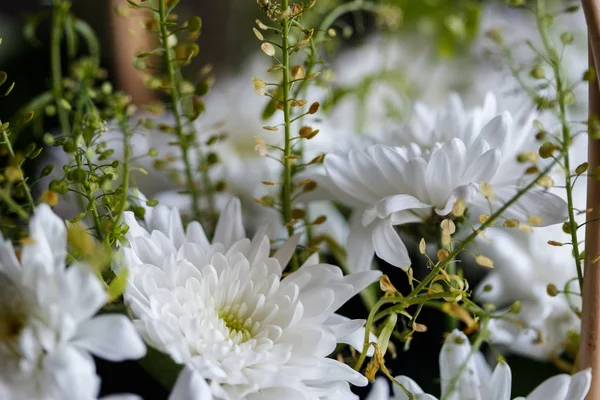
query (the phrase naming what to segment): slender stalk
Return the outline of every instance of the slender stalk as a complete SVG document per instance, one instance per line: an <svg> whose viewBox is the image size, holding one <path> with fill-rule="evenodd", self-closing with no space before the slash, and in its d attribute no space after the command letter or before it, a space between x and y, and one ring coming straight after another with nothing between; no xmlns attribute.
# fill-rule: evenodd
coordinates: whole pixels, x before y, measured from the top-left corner
<svg viewBox="0 0 600 400"><path fill-rule="evenodd" d="M354 368L357 372L360 370L364 362L369 345L369 337L375 317L382 306L388 303L405 303L411 299L416 298L439 273L441 269L445 267L463 251L480 233L496 221L508 208L514 204L528 191L534 186L539 178L547 174L556 164L556 159L539 174L528 184L517 192L515 195L494 213L476 230L472 233L464 240L451 252L447 258L437 263L430 273L413 289L409 295L403 298L397 297L387 297L382 298L374 305L369 314L365 327L365 334L362 352Z"/></svg>
<svg viewBox="0 0 600 400"><path fill-rule="evenodd" d="M292 164L293 160L291 160L292 150L291 131L290 86L292 85L290 77L290 54L289 39L290 17L282 18L282 42L281 46L282 54L282 66L283 75L282 90L283 92L282 105L284 116L284 138L285 142L284 146L283 163L284 168L283 175L283 182L281 190L281 209L284 225L287 225L288 237L294 236L294 226L289 224L292 220L292 207L293 200L292 195L293 191L292 172ZM295 271L298 267L298 257L294 251L290 266L290 271ZM289 7L289 0L282 0L282 7L285 12Z"/></svg>
<svg viewBox="0 0 600 400"><path fill-rule="evenodd" d="M10 193L10 189L0 189L0 198L6 203L10 210L18 214L21 219L25 220L29 220L29 214L16 202L12 198Z"/></svg>
<svg viewBox="0 0 600 400"><path fill-rule="evenodd" d="M51 35L51 61L52 89L54 95L60 126L63 134L67 136L71 136L71 130L68 113L63 104L62 74L61 55L61 45L64 16L64 11L61 0L53 0Z"/></svg>
<svg viewBox="0 0 600 400"><path fill-rule="evenodd" d="M35 207L35 203L32 197L30 188L25 179L25 178L19 183L21 183L27 202L32 211L33 211ZM14 150L10 141L7 130L0 128L2 131L2 135L3 143L7 150L10 159L14 159L15 155ZM21 170L21 173L24 177L22 170L21 165L18 165L19 170ZM2 126L2 122L0 119L0 127Z"/></svg>
<svg viewBox="0 0 600 400"><path fill-rule="evenodd" d="M445 324L447 332L452 332L453 330L458 328L459 326L458 320L451 315L446 313L445 318ZM447 273L451 275L455 275L457 271L455 263L449 263L446 267ZM450 245L445 245L441 239L440 241L440 249L445 249L449 251L453 251Z"/></svg>
<svg viewBox="0 0 600 400"><path fill-rule="evenodd" d="M585 273L583 289L582 320L578 361L578 367L580 370L592 367L592 383L585 400L592 400L600 398L600 347L600 270L596 255L600 253L600 224L590 224L586 229L585 251L588 256L585 259ZM589 82L589 115L600 121L600 91L597 72L600 71L600 5L597 0L581 0L583 7L588 29L588 51L589 67L595 70L595 79ZM600 182L594 179L588 179L587 196L587 209L592 209L587 215L586 221L594 220L600 216ZM596 168L600 165L600 141L588 137L588 159L590 171Z"/></svg>
<svg viewBox="0 0 600 400"><path fill-rule="evenodd" d="M130 158L131 158L130 138L131 134L127 122L127 117L124 115L119 118L119 122L123 136L123 146L124 152L123 157L123 161L122 178L123 176L122 188L123 192L121 198L116 218L113 226L117 227L119 224L126 207L129 193Z"/></svg>
<svg viewBox="0 0 600 400"><path fill-rule="evenodd" d="M597 0L581 0L588 29L589 54L594 56L589 56L590 63L590 67L594 67L596 71L600 71L600 5Z"/></svg>
<svg viewBox="0 0 600 400"><path fill-rule="evenodd" d="M364 337L363 348L359 357L353 369L359 372L364 362L365 361L370 344L369 340L371 332L371 328L374 322L374 319L377 314L379 309L386 304L391 303L399 303L404 301L404 299L399 297L381 297L377 302L372 308L370 312L367 320L365 326L365 333Z"/></svg>
<svg viewBox="0 0 600 400"><path fill-rule="evenodd" d="M168 46L169 33L167 29L167 17L165 1L158 0L159 33L162 44L164 48L164 60L167 71L172 106L172 110L176 123L176 131L178 138L178 142L182 153L182 157L185 167L185 172L187 189L192 197L192 208L194 219L200 219L199 198L197 189L194 183L193 171L190 160L189 152L192 143L185 133L183 121L179 107L180 99L179 87L175 69L171 50Z"/></svg>
<svg viewBox="0 0 600 400"><path fill-rule="evenodd" d="M84 183L81 186L85 193L86 197L88 201L88 208L90 209L93 219L94 223L94 227L96 231L98 239L102 239L102 232L100 220L100 216L96 204L96 200L89 186ZM83 169L83 165L80 154L76 156L77 163L79 168ZM87 157L87 164L89 171L93 171L93 166L91 160Z"/></svg>
<svg viewBox="0 0 600 400"><path fill-rule="evenodd" d="M583 281L580 344L578 356L578 368L581 370L592 367L592 383L585 400L595 400L600 398L600 377L598 373L600 369L600 267L596 255L600 253L600 224L590 224L586 227L585 250L586 254L585 261L585 276ZM593 179L588 179L587 190L587 209L591 210L586 214L586 220L589 221L600 217L600 181ZM590 117L600 118L600 91L597 78L589 83L589 109ZM600 141L588 137L588 157L589 167L592 171L600 165ZM589 67L594 67L595 56L592 51L592 43L595 39L592 26L588 25L589 37Z"/></svg>
<svg viewBox="0 0 600 400"><path fill-rule="evenodd" d="M573 252L580 290L583 288L583 276L577 231L578 225L575 216L572 190L573 186L570 163L569 150L571 142L571 137L569 124L566 117L565 96L565 84L563 81L563 74L560 67L560 57L552 45L548 35L548 31L544 19L546 18L545 5L545 0L537 0L536 18L538 27L544 48L550 59L550 62L556 82L557 88L557 98L559 106L559 111L558 115L561 123L562 139L562 152L563 167L565 175L565 187L567 198L569 218L568 222L570 229L571 241L573 248Z"/></svg>
<svg viewBox="0 0 600 400"><path fill-rule="evenodd" d="M285 130L284 161L283 159L284 171L282 191L282 211L284 224L289 223L292 219L292 164L289 158L292 154L291 143L290 101L290 73L289 50L288 38L289 34L289 18L282 19L282 54L283 76L283 107ZM282 8L285 12L289 7L288 0L282 0ZM294 234L294 226L288 225L287 230L290 237Z"/></svg>

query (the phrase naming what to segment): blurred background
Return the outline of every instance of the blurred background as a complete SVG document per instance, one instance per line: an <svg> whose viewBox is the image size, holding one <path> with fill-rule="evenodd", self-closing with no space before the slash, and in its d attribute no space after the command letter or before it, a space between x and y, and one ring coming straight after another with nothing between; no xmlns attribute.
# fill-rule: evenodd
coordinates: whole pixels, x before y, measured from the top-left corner
<svg viewBox="0 0 600 400"><path fill-rule="evenodd" d="M515 87L502 87L510 74L494 54L489 32L497 26L509 29L512 40L520 43L535 34L531 12L507 8L503 0L389 0L380 4L393 7L376 15L362 12L346 12L334 25L337 33L322 53L325 63L338 73L340 85L331 87L331 93L340 96L365 87L367 73L383 68L391 72L384 80L386 85L398 84L406 98L396 104L408 111L416 99L440 104L451 91L460 91L469 102L480 103L486 91L514 91ZM0 70L6 71L16 85L10 97L0 98L0 120L6 121L31 100L49 88L49 25L43 14L49 13L48 0L0 1ZM265 17L254 0L191 1L182 0L177 13L183 16L200 15L203 21L202 34L199 39L200 55L188 70L194 72L211 63L217 85L232 76L241 75L250 88L252 58L258 53L258 45L252 31L256 19ZM145 89L141 76L133 67L132 57L142 48L151 48L153 39L143 36L134 18L123 18L127 4L125 0L73 0L72 7L76 15L88 22L97 34L101 45L101 63L107 70L109 79L118 88L130 93L138 104L151 101L155 94ZM395 375L409 375L429 393L439 394L437 359L442 342L443 316L434 310L424 310L420 322L428 326L428 332L416 336L408 352L403 352L400 343L397 358L387 366ZM98 361L104 394L123 392L138 393L146 399L166 399L168 392L135 362L116 364ZM509 360L514 376L525 376L529 379L515 379L512 396L525 395L545 377L559 373L554 365L511 356ZM32 141L42 143L41 136L55 129L50 119L41 132L30 129L20 132L16 142L16 148L22 148ZM326 12L345 3L340 0L317 0L316 9L307 25L318 26ZM346 316L360 317L366 315L360 299L356 299L341 310ZM581 14L574 17L579 23L578 41L585 44L585 34L581 29ZM481 269L470 269L475 272L470 281L473 288L481 277ZM574 2L552 1L556 7L565 7ZM490 87L473 87L474 77ZM382 270L393 275L395 271L383 265ZM343 118L353 114L342 108ZM578 61L585 60L584 46ZM382 92L380 101L385 102L387 94ZM394 48L388 52L382 51L386 46Z"/></svg>

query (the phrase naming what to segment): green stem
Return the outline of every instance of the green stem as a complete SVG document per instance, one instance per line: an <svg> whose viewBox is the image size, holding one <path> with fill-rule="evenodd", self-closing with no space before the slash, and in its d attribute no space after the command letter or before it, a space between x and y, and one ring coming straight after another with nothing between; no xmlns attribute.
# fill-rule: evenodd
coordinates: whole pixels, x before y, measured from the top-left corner
<svg viewBox="0 0 600 400"><path fill-rule="evenodd" d="M167 71L172 110L176 123L176 131L178 138L178 143L181 149L185 170L187 189L192 197L192 207L193 215L196 220L200 219L199 198L197 189L194 183L193 171L190 160L189 152L191 143L195 141L195 137L192 142L185 134L183 120L179 109L180 101L179 85L173 61L171 49L168 46L168 42L169 34L167 28L167 14L164 0L158 0L159 33L160 39L165 49L164 53L164 59Z"/></svg>
<svg viewBox="0 0 600 400"><path fill-rule="evenodd" d="M123 149L124 149L122 174L123 178L122 187L123 191L118 211L113 227L116 228L119 224L125 210L127 204L129 187L130 163L131 154L130 143L130 133L126 115L119 116L119 122L123 135Z"/></svg>
<svg viewBox="0 0 600 400"><path fill-rule="evenodd" d="M2 131L2 137L10 159L14 159L15 155L14 150L10 141L7 130L1 128L2 122L0 119L0 128ZM24 177L21 183L27 201L32 211L35 209L35 203L32 197L31 192L29 186ZM21 172L21 175L24 176L22 168L20 162L18 167Z"/></svg>
<svg viewBox="0 0 600 400"><path fill-rule="evenodd" d="M454 329L458 329L459 325L458 320L451 315L446 313L445 320L446 330L451 333ZM451 275L455 275L457 269L455 263L449 263L446 267L446 272ZM451 245L444 245L442 240L440 240L440 249L444 249L452 251ZM452 285L452 281L448 284Z"/></svg>
<svg viewBox="0 0 600 400"><path fill-rule="evenodd" d="M29 214L16 202L12 199L11 194L10 188L4 190L0 190L0 198L6 203L10 210L16 213L21 218L24 220L29 220Z"/></svg>
<svg viewBox="0 0 600 400"><path fill-rule="evenodd" d="M538 179L545 175L553 168L556 163L555 159L539 174L528 184L517 192L512 198L486 220L478 229L473 232L464 240L450 253L448 257L438 263L431 271L413 290L408 297L413 297L419 293L439 274L440 270L446 266L476 238L481 232L492 224L511 206L515 203L529 190L536 185Z"/></svg>
<svg viewBox="0 0 600 400"><path fill-rule="evenodd" d="M369 337L375 317L382 306L388 303L409 303L412 299L416 298L439 273L441 269L446 266L461 252L484 230L492 224L498 218L524 194L532 188L540 177L546 175L554 166L556 162L555 160L549 165L527 185L518 191L512 198L493 214L476 230L472 233L453 250L448 257L438 263L426 277L413 289L409 295L403 298L397 297L384 297L379 300L370 311L365 327L365 334L363 346L363 350L354 368L358 372L364 362L369 345Z"/></svg>
<svg viewBox="0 0 600 400"><path fill-rule="evenodd" d="M364 362L365 361L370 344L369 340L372 326L374 321L375 316L380 308L386 304L391 303L396 303L405 301L405 298L395 297L383 297L378 300L376 304L372 307L365 325L365 333L364 337L363 348L359 357L353 369L359 372Z"/></svg>
<svg viewBox="0 0 600 400"><path fill-rule="evenodd" d="M565 175L565 186L567 198L569 218L568 225L569 225L575 263L580 290L583 290L583 272L581 262L581 256L579 248L579 243L577 235L578 224L575 218L573 196L572 190L573 188L570 164L569 150L571 141L570 128L566 117L565 96L565 91L562 72L560 66L560 58L549 38L544 20L545 16L545 0L537 0L536 20L544 48L549 57L557 85L557 99L559 106L559 116L562 128L562 156Z"/></svg>
<svg viewBox="0 0 600 400"><path fill-rule="evenodd" d="M88 207L91 211L94 223L94 227L96 231L98 239L101 240L102 238L102 231L101 227L100 218L96 204L96 200L90 187L88 183L82 183L81 186L85 193L86 197L88 201ZM86 155L87 164L89 171L92 172L93 170L93 166L91 161ZM77 163L79 168L83 169L82 161L80 156L76 156Z"/></svg>
<svg viewBox="0 0 600 400"><path fill-rule="evenodd" d="M51 64L52 88L56 104L57 112L60 125L63 134L67 136L71 136L71 130L68 113L63 104L62 74L61 55L61 44L63 27L64 11L61 0L53 0L52 22L51 33Z"/></svg>
<svg viewBox="0 0 600 400"><path fill-rule="evenodd" d="M290 105L289 103L290 97L289 91L290 87L290 79L289 46L288 42L289 30L289 19L285 17L282 21L282 53L283 75L283 105L285 135L284 138L285 142L284 147L284 172L282 194L282 207L283 219L285 224L289 223L292 219L291 213L292 209L291 199L292 193L292 181L291 160L288 159L292 155L291 148L291 136ZM293 226L288 226L288 235L291 236L295 233ZM285 12L288 8L288 0L283 0L282 7Z"/></svg>
<svg viewBox="0 0 600 400"><path fill-rule="evenodd" d="M282 104L284 116L284 154L283 163L284 167L283 178L283 183L281 191L282 215L284 223L287 227L288 235L290 237L294 235L294 226L289 224L292 220L292 194L293 190L292 181L292 161L289 157L292 155L291 128L290 91L290 71L289 48L289 34L290 22L289 18L282 18L282 47L283 95ZM297 255L295 252L291 261L290 270L295 271L298 267L298 260ZM285 13L289 7L289 0L282 0L282 7Z"/></svg>

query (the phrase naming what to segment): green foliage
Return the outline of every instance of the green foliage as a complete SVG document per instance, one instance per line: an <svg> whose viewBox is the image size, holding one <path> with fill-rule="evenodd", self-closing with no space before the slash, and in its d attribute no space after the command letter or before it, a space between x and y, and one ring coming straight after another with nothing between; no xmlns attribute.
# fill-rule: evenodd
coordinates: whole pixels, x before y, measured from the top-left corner
<svg viewBox="0 0 600 400"><path fill-rule="evenodd" d="M479 25L482 8L482 0L424 0L420 1L406 0L392 0L392 4L399 6L404 15L404 27L414 33L414 29L432 37L437 43L438 50L442 56L453 56L464 50L476 37L479 32Z"/></svg>

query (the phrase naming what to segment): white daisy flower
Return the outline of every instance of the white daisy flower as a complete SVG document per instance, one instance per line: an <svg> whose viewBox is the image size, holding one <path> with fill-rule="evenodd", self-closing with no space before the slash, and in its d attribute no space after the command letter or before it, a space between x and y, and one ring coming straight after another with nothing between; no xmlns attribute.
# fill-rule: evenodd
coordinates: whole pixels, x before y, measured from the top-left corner
<svg viewBox="0 0 600 400"><path fill-rule="evenodd" d="M350 234L347 241L349 269L353 271L369 269L374 252L387 263L407 269L411 264L406 247L395 231L394 226L419 223L439 223L440 218L448 214L457 200L463 200L474 217L498 209L519 190L515 185L496 185L494 189L495 199L487 199L479 191L479 185L493 180L496 175L502 173L499 168L504 142L510 136L502 123L488 129L468 146L461 139L455 138L441 145L435 146L430 152L422 153L419 147L395 148L379 144L363 150L352 150L344 156L329 154L325 160L325 175L316 175L315 179L321 188L330 191L334 198L354 208L350 224ZM557 196L540 190L530 190L514 205L507 210L505 216L525 221L532 215L541 216L545 224L561 222L566 215L566 203Z"/></svg>
<svg viewBox="0 0 600 400"><path fill-rule="evenodd" d="M510 367L503 361L499 362L492 373L480 352L471 356L471 350L468 338L461 332L456 330L448 336L440 353L439 360L442 398L449 400L482 400L486 399L507 400L511 399L512 379ZM591 382L591 369L587 369L572 376L564 374L554 376L541 383L526 397L518 397L513 400L583 400L589 390ZM408 400L408 397L400 387L394 385L393 396L390 397L389 388L384 380L375 383L374 387L367 400ZM414 396L416 400L438 400L434 396L424 393L420 386L410 378L405 376L399 376L395 378L406 387ZM462 369L466 362L466 368Z"/></svg>
<svg viewBox="0 0 600 400"><path fill-rule="evenodd" d="M327 357L340 342L360 346L363 320L349 320L334 313L340 306L380 276L380 272L372 271L344 276L338 267L319 263L316 254L296 271L282 279L282 273L292 255L297 239L290 240L271 257L269 240L263 228L251 240L247 239L243 228L239 200L233 199L221 214L212 243L207 239L199 223L191 222L185 231L177 210L159 205L146 215L146 229L137 224L130 212L126 214L131 248L125 249L129 267L129 284L125 294L126 302L131 306L136 326L149 344L170 355L175 362L189 366L210 382L213 393L218 398L274 399L334 399L342 395L353 398L347 383L364 386L368 383L364 377L345 364Z"/></svg>
<svg viewBox="0 0 600 400"><path fill-rule="evenodd" d="M489 183L496 184L515 183L522 178L526 169L529 165L517 161L519 154L530 151L536 154L540 144L535 142L535 128L533 122L539 115L534 111L528 99L512 99L512 104L516 103L520 105L518 113L513 116L509 111L500 111L497 98L493 93L489 92L485 95L483 105L470 108L466 108L460 96L456 93L451 93L443 105L437 108L432 108L420 101L415 104L412 116L403 128L387 131L383 136L379 138L381 142L394 146L411 146L418 145L422 151L428 151L440 143L444 143L455 138L461 139L467 148L478 144L479 137L486 140L492 148L500 148L500 154L499 173L494 176ZM497 131L502 131L503 135L496 135Z"/></svg>
<svg viewBox="0 0 600 400"><path fill-rule="evenodd" d="M47 205L43 204L37 207L30 224L30 239L22 246L19 259L10 241L4 241L0 235L0 398L8 400L33 399L48 400L69 399L78 400L95 399L99 390L100 379L96 376L94 362L90 354L112 361L119 361L141 358L147 349L128 318L122 315L112 314L94 316L107 301L108 297L97 277L87 266L74 264L67 268L65 264L67 240L67 233L63 221L55 215Z"/></svg>

